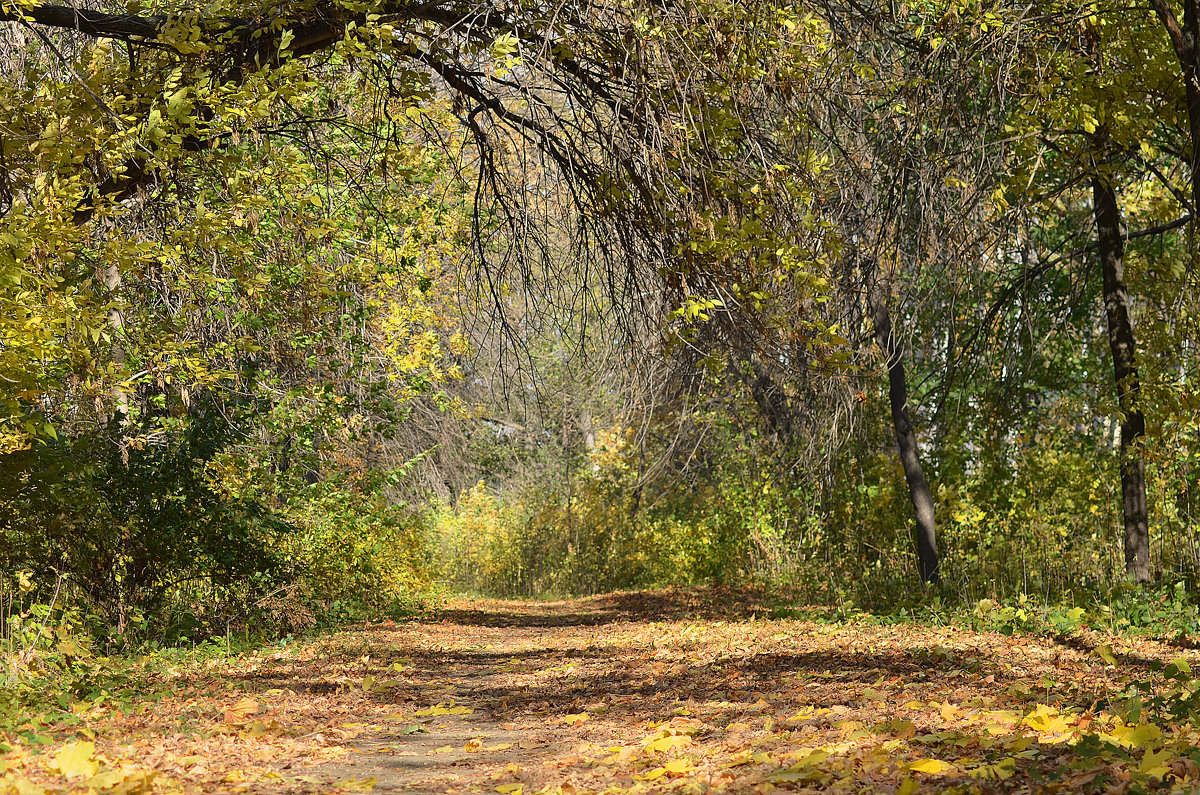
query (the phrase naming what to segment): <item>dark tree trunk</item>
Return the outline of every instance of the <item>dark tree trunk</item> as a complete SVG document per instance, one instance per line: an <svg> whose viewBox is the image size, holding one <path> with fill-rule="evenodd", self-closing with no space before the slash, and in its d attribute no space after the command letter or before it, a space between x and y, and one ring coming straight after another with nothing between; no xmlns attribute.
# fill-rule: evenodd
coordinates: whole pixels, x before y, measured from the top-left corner
<svg viewBox="0 0 1200 795"><path fill-rule="evenodd" d="M1117 195L1108 176L1099 170L1092 178L1093 202L1103 280L1103 296L1120 413L1120 463L1124 524L1124 545L1126 573L1142 584L1151 580L1144 454L1145 419L1138 402L1140 387L1136 356L1136 345L1129 307L1129 297L1124 280L1124 245L1122 224ZM1097 165L1103 166L1104 132L1097 133Z"/></svg>
<svg viewBox="0 0 1200 795"><path fill-rule="evenodd" d="M901 346L895 335L887 304L887 291L876 277L867 292L868 302L874 324L876 340L884 354L888 372L891 414L898 448L916 518L916 539L920 577L923 583L936 583L940 582L934 506L931 490L922 469L913 425L908 411L906 379Z"/></svg>

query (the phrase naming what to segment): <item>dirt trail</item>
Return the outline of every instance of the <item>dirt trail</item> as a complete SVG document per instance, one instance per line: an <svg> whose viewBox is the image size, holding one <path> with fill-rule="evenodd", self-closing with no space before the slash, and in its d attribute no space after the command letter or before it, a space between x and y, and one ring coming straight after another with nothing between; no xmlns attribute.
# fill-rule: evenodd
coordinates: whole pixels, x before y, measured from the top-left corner
<svg viewBox="0 0 1200 795"><path fill-rule="evenodd" d="M1041 639L918 626L764 620L766 612L753 598L712 590L623 594L554 603L474 602L443 612L438 622L375 630L360 635L361 675L381 678L399 660L398 679L373 695L372 720L391 709L394 728L366 730L350 740L352 752L317 769L325 783L373 781L375 793L495 792L560 795L582 792L765 792L835 786L885 793L938 782L913 779L974 776L970 791L986 792L1019 771L1036 779L1058 770L1067 732L1086 730L1091 708L1116 686L1114 674L1079 637L1072 646ZM1034 708L1047 710L1045 723L1059 734L1033 734L1025 716ZM426 709L466 707L470 713L429 715ZM1127 653L1126 663L1145 662Z"/></svg>
<svg viewBox="0 0 1200 795"><path fill-rule="evenodd" d="M759 609L756 602L729 593L625 593L565 602L478 601L443 612L438 622L373 631L365 665L385 672L400 659L397 686L381 689L385 700L399 709L393 715L395 730L368 731L353 738L352 754L314 769L326 782L374 780L373 792L435 793L494 789L505 781L544 784L548 772L565 771L585 761L580 752L616 746L645 735L646 720L661 714L654 708L675 698L648 685L633 661L654 648L652 625L686 616L735 618ZM421 715L438 704L449 711L464 707L473 711L461 714ZM566 776L567 792L579 776Z"/></svg>

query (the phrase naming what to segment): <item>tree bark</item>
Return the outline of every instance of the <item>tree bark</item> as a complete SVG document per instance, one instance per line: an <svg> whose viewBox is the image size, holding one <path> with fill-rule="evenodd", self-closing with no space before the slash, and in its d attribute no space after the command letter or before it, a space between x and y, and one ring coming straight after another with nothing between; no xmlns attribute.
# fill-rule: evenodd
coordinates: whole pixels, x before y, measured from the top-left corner
<svg viewBox="0 0 1200 795"><path fill-rule="evenodd" d="M903 467L916 519L916 539L920 577L923 583L940 583L934 504L930 487L924 475L914 430L907 406L907 386L901 346L895 335L887 303L887 291L876 277L868 287L867 298L874 325L876 340L884 354L889 377L889 400L899 456Z"/></svg>
<svg viewBox="0 0 1200 795"><path fill-rule="evenodd" d="M1109 177L1098 169L1092 178L1093 204L1103 279L1103 296L1109 343L1113 362L1120 417L1120 470L1124 526L1124 548L1126 573L1141 584L1151 580L1144 454L1145 419L1139 404L1140 386L1136 355L1136 343L1130 313L1128 292L1124 280L1124 246L1122 222L1117 195ZM1102 129L1095 139L1097 164L1102 169L1105 164L1103 152L1106 137Z"/></svg>

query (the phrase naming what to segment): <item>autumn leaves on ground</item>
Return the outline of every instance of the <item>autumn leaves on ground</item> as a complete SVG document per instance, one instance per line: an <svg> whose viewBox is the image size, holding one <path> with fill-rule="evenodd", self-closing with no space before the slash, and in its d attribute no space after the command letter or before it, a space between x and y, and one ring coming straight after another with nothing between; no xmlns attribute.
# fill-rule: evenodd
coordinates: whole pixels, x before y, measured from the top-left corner
<svg viewBox="0 0 1200 795"><path fill-rule="evenodd" d="M349 792L465 793L702 792L1085 792L1194 791L1200 784L1200 733L1191 724L1194 685L1178 644L1099 636L1084 629L1060 638L1014 636L859 619L777 618L752 597L719 590L630 593L560 602L455 601L420 621L369 625L242 655L143 659L110 674L101 696L79 700L61 696L60 708L13 723L0 746L0 793L326 793Z"/></svg>

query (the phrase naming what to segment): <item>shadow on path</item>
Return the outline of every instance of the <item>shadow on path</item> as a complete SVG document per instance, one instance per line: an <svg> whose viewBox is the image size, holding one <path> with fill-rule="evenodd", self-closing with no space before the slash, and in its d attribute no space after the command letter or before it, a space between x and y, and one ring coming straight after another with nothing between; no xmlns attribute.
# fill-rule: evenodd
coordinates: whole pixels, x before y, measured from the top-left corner
<svg viewBox="0 0 1200 795"><path fill-rule="evenodd" d="M709 620L716 619L732 620L767 613L765 595L760 591L716 587L705 589L676 589L665 591L633 591L559 602L524 602L517 604L501 601L482 602L479 607L449 609L437 612L436 619L466 626L540 628L588 627L621 622L642 622L676 620L690 618Z"/></svg>

